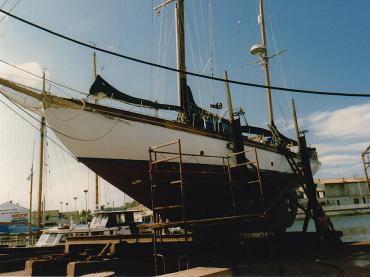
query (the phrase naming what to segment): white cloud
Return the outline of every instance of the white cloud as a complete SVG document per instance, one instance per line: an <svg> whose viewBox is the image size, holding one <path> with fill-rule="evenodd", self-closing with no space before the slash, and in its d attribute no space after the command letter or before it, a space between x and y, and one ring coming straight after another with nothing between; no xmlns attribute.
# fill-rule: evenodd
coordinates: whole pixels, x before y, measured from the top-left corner
<svg viewBox="0 0 370 277"><path fill-rule="evenodd" d="M320 112L314 114L308 118L311 129L314 131L316 136L324 138L329 138L338 137L342 140L349 140L353 139L355 140L364 139L369 140L370 136L370 128L368 128L370 120L370 102L359 105L355 105L329 112Z"/></svg>
<svg viewBox="0 0 370 277"><path fill-rule="evenodd" d="M318 152L319 158L322 163L322 167L318 173L322 177L346 177L351 176L356 173L363 177L364 173L361 157L361 153L370 143L370 130L369 126L370 118L370 102L362 104L350 106L332 111L325 111L317 112L308 117L305 121L312 134L315 141Z"/></svg>
<svg viewBox="0 0 370 277"><path fill-rule="evenodd" d="M312 147L316 147L319 159L323 164L315 177L325 178L340 177L349 177L356 173L360 176L364 176L364 171L361 156L361 154L370 143L370 103L369 101L362 104L354 105L331 111L320 111L312 113L309 117L298 118L298 124L301 130L306 129L310 131L308 137L307 143L313 143ZM295 138L294 125L292 119L287 120L279 118L274 121L281 132L290 137Z"/></svg>
<svg viewBox="0 0 370 277"><path fill-rule="evenodd" d="M318 150L320 154L321 155L325 155L335 153L347 153L351 152L354 153L358 153L360 148L361 149L365 149L366 147L370 142L370 141L368 142L361 142L349 144L336 144L328 143L316 144L315 146Z"/></svg>
<svg viewBox="0 0 370 277"><path fill-rule="evenodd" d="M345 154L336 154L332 155L325 155L320 158L320 160L323 164L328 165L332 164L336 166L339 165L353 165L358 163L359 161L360 163L360 157L358 154L357 158L355 155Z"/></svg>
<svg viewBox="0 0 370 277"><path fill-rule="evenodd" d="M17 64L16 67L23 69L24 71L18 69L14 67L4 64L0 64L0 76L3 78L28 86L40 89L42 88L42 80L25 72L27 71L32 73L38 76L42 76L43 72L41 65L36 62L28 62L21 64ZM45 72L47 79L49 76L49 72Z"/></svg>

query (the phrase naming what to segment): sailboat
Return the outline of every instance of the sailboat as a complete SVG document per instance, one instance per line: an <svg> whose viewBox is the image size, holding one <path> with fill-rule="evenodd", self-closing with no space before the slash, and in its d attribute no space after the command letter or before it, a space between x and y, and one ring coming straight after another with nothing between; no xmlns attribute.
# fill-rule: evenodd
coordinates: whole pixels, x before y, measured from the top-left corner
<svg viewBox="0 0 370 277"><path fill-rule="evenodd" d="M247 208L241 211L249 213L260 204L253 200L263 198L265 206L269 207L271 220L261 229L284 229L292 224L295 218L297 207L294 200L295 192L299 184L286 157L279 148L271 130L249 125L242 125L229 104L229 118L224 118L198 106L194 100L191 90L187 83L185 60L184 9L184 0L170 0L163 3L160 9L174 1L176 5L176 34L179 104L175 105L165 104L134 97L120 91L109 84L103 77L98 75L90 90L91 99L79 100L60 97L41 91L34 90L4 79L0 79L1 92L10 99L31 110L42 110L48 125L64 145L78 160L107 181L140 203L150 208L152 204L148 148L176 140L181 141L181 151L190 155L183 157L184 170L203 172L225 172L225 165L220 157L243 152L244 161L258 160L258 169L262 182L262 190L243 190L239 193ZM191 208L188 212L188 218L203 218L227 216L234 213L230 198L230 182L218 182L217 174L200 184L195 182L189 184L188 191L193 192L188 202ZM124 108L113 108L92 100L94 97L105 98L146 109L171 111L177 114L177 119L173 120L147 115ZM269 86L268 63L264 27L262 22L263 44L252 47L252 54L259 55L265 72L267 85ZM174 205L178 200L176 195L178 188L169 184L160 196L162 205ZM280 134L287 143L285 149L298 162L300 157L296 150L297 142ZM311 171L316 174L320 166L315 148L309 148ZM159 212L163 220L179 220L179 213ZM256 167L246 166L238 178L243 179L246 174L256 174ZM274 127L272 112L271 93L268 88L270 112L270 125ZM230 159L231 163L238 164L240 160L237 155ZM169 161L165 166L170 169L175 167L177 163ZM263 22L263 6L260 0L260 18ZM252 148L256 151L244 151ZM161 181L169 183L170 179Z"/></svg>

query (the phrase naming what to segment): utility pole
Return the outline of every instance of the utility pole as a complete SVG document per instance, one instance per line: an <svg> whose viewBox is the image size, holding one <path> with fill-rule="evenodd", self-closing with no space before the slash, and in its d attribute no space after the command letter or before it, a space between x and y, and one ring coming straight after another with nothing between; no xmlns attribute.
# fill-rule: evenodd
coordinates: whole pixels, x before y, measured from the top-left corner
<svg viewBox="0 0 370 277"><path fill-rule="evenodd" d="M75 213L77 211L76 207L76 203L77 197L78 196L73 197L75 206L74 204L75 207L74 208Z"/></svg>
<svg viewBox="0 0 370 277"><path fill-rule="evenodd" d="M62 221L62 206L63 202L62 201L58 202L60 203L60 208L59 215L60 223L59 221L60 225Z"/></svg>
<svg viewBox="0 0 370 277"><path fill-rule="evenodd" d="M84 190L85 196L85 210L87 213L87 206L88 208L87 200L87 196L88 190L86 189Z"/></svg>
<svg viewBox="0 0 370 277"><path fill-rule="evenodd" d="M37 221L37 225L40 229L41 225L41 220L42 200L42 196L43 176L44 154L44 146L45 126L45 119L44 115L41 116L40 137L40 150L39 154L40 158L39 171L39 177L38 198L38 202ZM43 106L45 109L45 98L46 94L45 89L45 69L43 72L43 87L42 91L43 99Z"/></svg>

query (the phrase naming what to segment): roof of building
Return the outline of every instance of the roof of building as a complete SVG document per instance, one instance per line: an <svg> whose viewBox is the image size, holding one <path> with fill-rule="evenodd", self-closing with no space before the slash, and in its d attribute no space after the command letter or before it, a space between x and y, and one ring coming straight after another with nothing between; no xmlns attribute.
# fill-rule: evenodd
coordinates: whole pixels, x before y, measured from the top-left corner
<svg viewBox="0 0 370 277"><path fill-rule="evenodd" d="M17 211L28 212L28 209L12 202L13 201L8 201L10 202L6 202L0 205L0 210L2 211L6 210L7 211Z"/></svg>
<svg viewBox="0 0 370 277"><path fill-rule="evenodd" d="M351 177L347 178L336 178L320 179L316 179L315 182L317 184L328 185L332 185L348 183L358 183L358 182L362 183L366 183L366 181L367 181L365 177Z"/></svg>

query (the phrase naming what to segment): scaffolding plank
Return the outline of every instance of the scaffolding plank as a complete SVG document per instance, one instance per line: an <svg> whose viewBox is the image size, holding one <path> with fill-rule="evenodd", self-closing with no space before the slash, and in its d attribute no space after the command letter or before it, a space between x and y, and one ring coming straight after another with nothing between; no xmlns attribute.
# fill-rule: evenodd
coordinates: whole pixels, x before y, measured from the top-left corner
<svg viewBox="0 0 370 277"><path fill-rule="evenodd" d="M182 205L173 205L169 206L165 206L159 207L155 207L154 210L161 210L170 209L181 208L184 206Z"/></svg>

